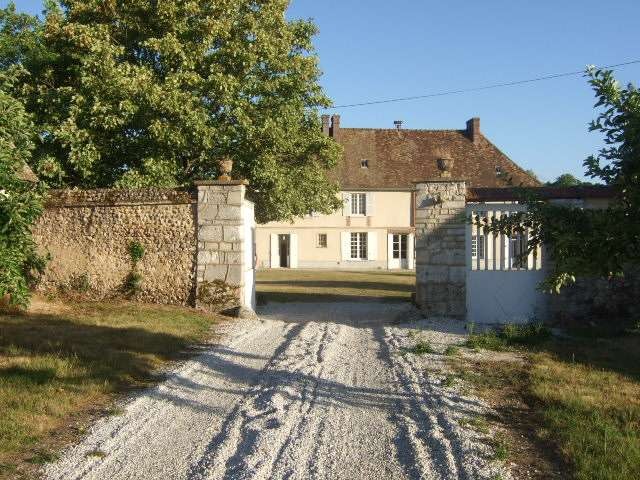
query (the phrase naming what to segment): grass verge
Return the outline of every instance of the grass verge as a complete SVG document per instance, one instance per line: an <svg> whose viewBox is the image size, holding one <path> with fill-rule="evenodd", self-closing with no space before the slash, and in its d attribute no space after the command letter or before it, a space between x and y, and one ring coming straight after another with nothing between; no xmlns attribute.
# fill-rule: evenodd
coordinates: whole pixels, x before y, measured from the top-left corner
<svg viewBox="0 0 640 480"><path fill-rule="evenodd" d="M540 323L530 323L521 325L509 324L503 326L497 330L491 330L478 334L474 332L475 328L473 324L468 324L469 337L464 346L475 349L484 349L498 351L506 351L514 348L539 345L549 339L551 336L549 329Z"/></svg>
<svg viewBox="0 0 640 480"><path fill-rule="evenodd" d="M557 455L547 456L549 471L538 478L552 478L554 471L565 469L558 478L574 478L582 480L610 480L626 478L640 478L640 336L636 334L619 335L610 337L576 336L559 339L537 334L532 330L527 330L528 334L511 336L500 333L473 334L468 346L498 350L519 349L521 361L496 360L494 355L482 355L470 365L469 360L453 359L457 371L474 385L480 395L493 400L507 426L511 425L521 432L535 433L529 440L533 450L543 452L553 445Z"/></svg>
<svg viewBox="0 0 640 480"><path fill-rule="evenodd" d="M35 299L32 311L25 314L0 314L0 444L0 478L34 478L37 466L57 459L56 450L82 433L88 420L97 414L117 414L117 409L111 406L117 394L135 388L149 386L158 380L157 371L171 361L184 356L189 346L202 341L211 335L211 327L216 317L184 308L106 302L94 303L74 301L72 306Z"/></svg>
<svg viewBox="0 0 640 480"><path fill-rule="evenodd" d="M256 277L257 283L256 288L259 302L302 302L333 301L384 301L393 302L410 300L415 286L415 274L411 271L351 271L270 269L258 271Z"/></svg>

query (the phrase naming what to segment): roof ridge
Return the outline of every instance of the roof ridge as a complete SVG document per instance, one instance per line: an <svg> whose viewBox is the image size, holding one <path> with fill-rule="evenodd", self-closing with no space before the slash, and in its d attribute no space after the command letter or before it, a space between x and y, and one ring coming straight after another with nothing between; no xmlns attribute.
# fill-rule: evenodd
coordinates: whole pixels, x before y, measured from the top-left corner
<svg viewBox="0 0 640 480"><path fill-rule="evenodd" d="M394 128L389 128L367 127L344 127L340 126L340 131L345 130L375 130L379 131L408 132L414 131L417 132L465 132L465 129L410 129L404 128L400 129Z"/></svg>

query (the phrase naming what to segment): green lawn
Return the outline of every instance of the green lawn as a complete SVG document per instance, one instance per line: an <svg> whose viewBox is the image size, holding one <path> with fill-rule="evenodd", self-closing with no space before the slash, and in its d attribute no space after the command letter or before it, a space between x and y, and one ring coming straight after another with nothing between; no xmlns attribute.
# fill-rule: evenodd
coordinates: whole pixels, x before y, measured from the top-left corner
<svg viewBox="0 0 640 480"><path fill-rule="evenodd" d="M0 438L0 478L34 478L36 468L41 464L55 459L57 451L67 442L72 441L82 434L88 421L97 414L118 413L109 409L117 394L134 388L148 386L160 378L154 375L158 368L184 355L189 346L210 337L217 317L185 308L142 305L124 302L83 302L55 303L36 299L30 314L0 314Z"/></svg>
<svg viewBox="0 0 640 480"><path fill-rule="evenodd" d="M336 271L326 270L270 269L257 272L257 290L259 302L285 302L300 301L305 302L326 301L406 301L411 299L415 284L415 273L411 271Z"/></svg>
<svg viewBox="0 0 640 480"><path fill-rule="evenodd" d="M471 368L458 360L458 371L470 378L482 392L492 398L501 388L510 395L517 395L530 405L538 437L555 447L559 456L564 459L573 477L582 480L612 480L640 478L640 334L630 332L607 336L592 336L574 335L568 338L547 338L531 330L528 338L522 335L482 334L472 336L468 345L476 347L503 350L512 349L523 353L526 361L522 363L504 362L488 360L480 362Z"/></svg>

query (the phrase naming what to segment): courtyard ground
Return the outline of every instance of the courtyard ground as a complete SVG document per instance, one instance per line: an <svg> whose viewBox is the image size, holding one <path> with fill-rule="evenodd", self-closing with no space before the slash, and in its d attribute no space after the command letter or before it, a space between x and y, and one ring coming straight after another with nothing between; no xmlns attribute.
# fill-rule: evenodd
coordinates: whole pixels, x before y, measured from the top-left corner
<svg viewBox="0 0 640 480"><path fill-rule="evenodd" d="M560 337L540 336L538 330L507 328L503 334L476 332L472 336L463 322L423 320L408 300L413 289L413 272L281 271L258 272L259 320L224 320L187 309L145 306L128 303L36 302L30 315L0 315L0 407L9 414L0 419L0 477L33 479L36 466L44 465L40 472L49 479L156 478L200 479L333 478L591 479L635 478L640 474L639 333L621 332L604 337L589 329ZM187 347L208 337L215 323L216 341L195 350ZM134 387L151 386L137 389L114 406L113 396ZM186 360L162 374L156 370L181 357ZM62 453L57 447L82 438ZM87 429L88 418L103 417Z"/></svg>
<svg viewBox="0 0 640 480"><path fill-rule="evenodd" d="M489 413L482 401L447 382L446 348L465 339L458 323L431 324L421 319L410 302L269 302L259 308L260 320L236 320L228 323L219 342L177 368L163 384L141 393L122 406L122 414L98 421L84 441L64 453L58 461L46 467L46 478L63 480L84 479L286 479L484 479L511 478L503 458L497 455L493 429L478 429L472 420Z"/></svg>
<svg viewBox="0 0 640 480"><path fill-rule="evenodd" d="M478 399L446 381L449 374L445 352L452 345L465 340L461 323L431 324L423 320L409 301L415 280L412 272L335 272L282 271L258 273L260 302L258 320L229 320L217 343L175 369L163 384L136 395L121 405L122 414L105 418L94 425L85 440L70 449L43 471L49 479L149 478L206 479L275 479L282 478L369 479L448 478L485 479L510 478L503 459L497 458L492 429L478 429L472 420L490 413L488 408Z"/></svg>

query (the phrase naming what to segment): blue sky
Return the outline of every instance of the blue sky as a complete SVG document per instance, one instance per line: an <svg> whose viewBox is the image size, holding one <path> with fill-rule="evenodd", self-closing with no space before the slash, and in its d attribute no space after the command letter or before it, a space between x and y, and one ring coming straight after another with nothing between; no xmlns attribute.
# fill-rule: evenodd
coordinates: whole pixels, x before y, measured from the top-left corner
<svg viewBox="0 0 640 480"><path fill-rule="evenodd" d="M321 30L315 41L324 74L321 83L336 105L459 89L582 69L587 64L605 65L640 59L640 30L636 27L640 14L640 3L636 0L579 0L522 2L510 0L468 1L455 2L403 0L293 0L289 13L292 18L312 18ZM577 76L514 87L407 102L339 109L344 127L392 127L395 119L403 120L406 128L462 128L469 117L480 116L482 131L516 162L548 181L564 171L582 176L582 160L601 146L601 136L587 131L587 124L595 115L593 94L583 77ZM617 78L624 83L640 84L640 64L617 69ZM18 9L33 12L41 10L40 0L17 0Z"/></svg>

